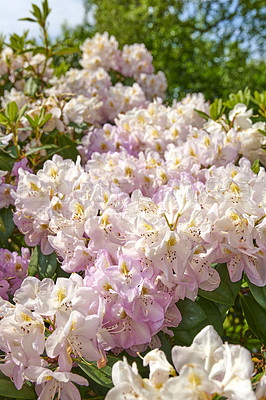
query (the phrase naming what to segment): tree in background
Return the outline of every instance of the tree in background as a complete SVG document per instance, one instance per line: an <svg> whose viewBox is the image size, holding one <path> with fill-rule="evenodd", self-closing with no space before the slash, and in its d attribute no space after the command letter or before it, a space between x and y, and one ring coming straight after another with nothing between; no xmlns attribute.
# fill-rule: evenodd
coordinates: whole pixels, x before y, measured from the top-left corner
<svg viewBox="0 0 266 400"><path fill-rule="evenodd" d="M266 80L265 63L262 56L265 49L265 11L264 0L224 0L216 2L204 0L85 0L85 9L92 22L78 27L71 31L66 25L63 31L65 35L71 35L74 40L84 40L85 34L106 31L115 36L121 45L137 43L144 43L152 53L156 70L163 70L167 76L170 96L180 97L189 92L203 92L207 98L224 97L233 92L248 86L252 89L262 90Z"/></svg>

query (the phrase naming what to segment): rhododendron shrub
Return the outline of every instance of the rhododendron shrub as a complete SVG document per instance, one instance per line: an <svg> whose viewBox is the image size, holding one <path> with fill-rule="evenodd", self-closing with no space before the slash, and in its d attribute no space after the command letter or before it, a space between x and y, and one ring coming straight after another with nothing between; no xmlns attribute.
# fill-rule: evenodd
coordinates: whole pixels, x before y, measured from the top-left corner
<svg viewBox="0 0 266 400"><path fill-rule="evenodd" d="M40 24L43 35L43 47L30 48L26 36L14 38L2 48L0 55L0 72L3 85L0 118L0 372L0 396L14 398L65 399L96 398L119 399L245 399L263 399L266 395L264 360L266 305L266 152L265 93L239 92L228 100L216 99L212 104L200 93L189 94L183 99L167 104L163 101L167 85L163 72L154 71L151 55L142 43L120 48L118 42L106 32L87 39L81 47L80 67L61 71L54 65L54 57L72 49L59 49L47 39L46 21L49 14L48 2L44 1L41 9L34 5L31 20Z"/></svg>

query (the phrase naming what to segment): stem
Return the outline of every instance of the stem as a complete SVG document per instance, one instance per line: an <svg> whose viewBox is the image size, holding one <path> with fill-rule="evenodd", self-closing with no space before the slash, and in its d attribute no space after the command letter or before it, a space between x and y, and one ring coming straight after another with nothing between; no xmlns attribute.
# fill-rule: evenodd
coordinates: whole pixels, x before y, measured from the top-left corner
<svg viewBox="0 0 266 400"><path fill-rule="evenodd" d="M20 150L18 144L18 135L17 128L16 124L12 123L11 128L13 135L13 142L17 152L19 159L20 157Z"/></svg>
<svg viewBox="0 0 266 400"><path fill-rule="evenodd" d="M45 62L42 70L40 75L41 79L46 69L48 60L50 55L49 48L48 35L47 30L45 24L45 20L44 23L41 27L43 31L44 42L45 52Z"/></svg>

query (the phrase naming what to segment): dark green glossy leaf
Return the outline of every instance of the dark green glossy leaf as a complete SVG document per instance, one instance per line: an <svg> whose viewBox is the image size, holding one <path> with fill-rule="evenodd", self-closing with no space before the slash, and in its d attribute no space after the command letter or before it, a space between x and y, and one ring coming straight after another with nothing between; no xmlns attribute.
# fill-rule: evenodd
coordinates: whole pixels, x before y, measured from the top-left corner
<svg viewBox="0 0 266 400"><path fill-rule="evenodd" d="M241 281L232 283L227 269L227 264L219 264L216 268L219 273L221 280L219 287L213 291L209 291L199 290L199 294L203 297L218 303L225 304L229 306L233 305L236 297L239 292L241 284Z"/></svg>
<svg viewBox="0 0 266 400"><path fill-rule="evenodd" d="M13 231L14 227L13 217L13 213L11 209L12 208L4 208L0 210L0 217L1 217L5 227L5 233L4 231L0 231L0 241L1 243L5 243L11 235Z"/></svg>
<svg viewBox="0 0 266 400"><path fill-rule="evenodd" d="M177 328L173 328L175 343L176 345L189 346L190 346L197 333L199 333L200 329L194 328L190 330L182 330Z"/></svg>
<svg viewBox="0 0 266 400"><path fill-rule="evenodd" d="M217 332L220 336L223 336L223 322L222 317L219 310L215 304L211 301L200 296L197 300L197 302L201 307L204 311L207 317L208 323L214 327Z"/></svg>
<svg viewBox="0 0 266 400"><path fill-rule="evenodd" d="M257 286L253 284L247 279L248 281L248 285L252 294L257 302L261 305L260 306L266 310L266 286L260 287Z"/></svg>
<svg viewBox="0 0 266 400"><path fill-rule="evenodd" d="M36 399L36 397L35 393L29 386L25 385L19 390L15 387L14 383L9 380L4 379L0 379L0 396L2 396L6 398L25 399L25 400L30 399Z"/></svg>
<svg viewBox="0 0 266 400"><path fill-rule="evenodd" d="M65 147L65 149L61 151L61 155L66 159L71 159L74 161L76 161L77 157L79 154L77 150L76 145L68 136L64 135L60 135L58 139L59 143L59 144L61 147Z"/></svg>
<svg viewBox="0 0 266 400"><path fill-rule="evenodd" d="M185 300L180 300L177 302L177 306L180 311L182 316L182 320L179 325L177 329L184 330L190 330L196 327L206 319L206 315L201 306L194 302L189 299L186 298Z"/></svg>
<svg viewBox="0 0 266 400"><path fill-rule="evenodd" d="M12 146L8 148L8 152L9 156L16 160L17 160L18 156L17 148L14 146Z"/></svg>
<svg viewBox="0 0 266 400"><path fill-rule="evenodd" d="M242 295L240 298L241 305L248 324L253 333L254 333L263 344L266 344L266 330L265 326L266 316L266 312L255 300L251 295Z"/></svg>
<svg viewBox="0 0 266 400"><path fill-rule="evenodd" d="M2 153L0 153L0 170L9 171L11 172L12 169L16 160L10 156L6 155L2 155Z"/></svg>
<svg viewBox="0 0 266 400"><path fill-rule="evenodd" d="M58 267L57 256L55 252L49 255L43 255L39 246L36 246L33 251L31 257L28 269L28 275L30 276L34 276L38 275L41 280L45 278L55 278L55 272Z"/></svg>
<svg viewBox="0 0 266 400"><path fill-rule="evenodd" d="M165 354L169 362L173 361L172 360L171 355L172 347L169 342L169 336L165 334L161 331L157 334L161 342L161 350L164 351Z"/></svg>
<svg viewBox="0 0 266 400"><path fill-rule="evenodd" d="M96 362L89 363L81 362L78 363L80 367L88 376L91 379L98 384L104 387L109 388L113 387L112 378L111 376L112 372L112 366L118 361L120 361L116 358L108 355L107 360L107 365L99 370Z"/></svg>
<svg viewBox="0 0 266 400"><path fill-rule="evenodd" d="M54 274L56 270L57 266L57 257L56 253L53 253L49 255L45 255L40 252L42 251L39 251L38 264L38 275L41 280L45 278L51 278Z"/></svg>

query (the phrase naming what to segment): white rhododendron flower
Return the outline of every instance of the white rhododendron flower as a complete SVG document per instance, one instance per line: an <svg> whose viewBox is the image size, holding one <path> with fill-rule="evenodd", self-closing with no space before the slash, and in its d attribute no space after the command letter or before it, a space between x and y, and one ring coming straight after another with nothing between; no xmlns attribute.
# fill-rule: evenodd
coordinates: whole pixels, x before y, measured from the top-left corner
<svg viewBox="0 0 266 400"><path fill-rule="evenodd" d="M160 400L205 399L212 399L215 394L226 397L230 400L253 399L263 394L264 380L259 384L255 395L252 389L251 380L251 375L253 371L253 365L249 351L238 345L232 345L224 344L212 326L207 326L195 337L190 347L175 346L172 351L172 357L175 369L169 364L164 353L157 349L146 354L143 360L143 366L149 365L150 370L149 379L142 379L134 362L131 368L125 357L123 362L119 361L113 366L112 375L114 387L107 393L106 400L119 399L131 399L135 398L146 399L151 398Z"/></svg>
<svg viewBox="0 0 266 400"><path fill-rule="evenodd" d="M244 104L238 103L234 108L234 109L229 112L229 120L233 122L233 125L235 129L247 129L252 127L252 122L250 118L253 113L253 109L247 110L247 106Z"/></svg>

